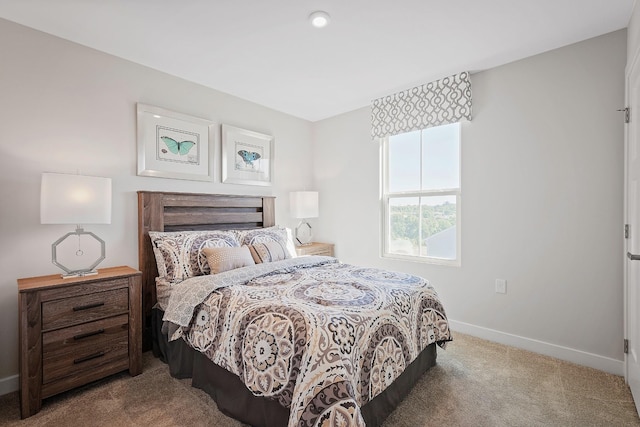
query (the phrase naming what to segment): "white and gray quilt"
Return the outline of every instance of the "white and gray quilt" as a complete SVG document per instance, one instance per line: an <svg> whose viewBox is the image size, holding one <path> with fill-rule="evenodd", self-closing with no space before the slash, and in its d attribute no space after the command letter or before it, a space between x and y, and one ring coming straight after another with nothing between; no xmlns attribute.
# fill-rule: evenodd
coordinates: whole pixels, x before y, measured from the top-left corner
<svg viewBox="0 0 640 427"><path fill-rule="evenodd" d="M425 279L408 274L342 264L330 257L310 256L246 267L214 275L194 277L174 285L164 318L172 339L184 338L190 346L205 354L213 362L238 376L253 394L277 400L290 410L289 426L365 426L359 409L393 382L424 348L435 342L442 346L452 339L447 319L438 295Z"/></svg>

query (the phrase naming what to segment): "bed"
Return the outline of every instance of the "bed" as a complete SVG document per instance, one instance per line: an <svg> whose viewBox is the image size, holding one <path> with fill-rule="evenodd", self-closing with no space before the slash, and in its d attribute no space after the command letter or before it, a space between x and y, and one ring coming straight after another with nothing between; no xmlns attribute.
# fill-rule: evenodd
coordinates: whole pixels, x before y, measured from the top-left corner
<svg viewBox="0 0 640 427"><path fill-rule="evenodd" d="M451 338L445 312L435 292L424 279L406 274L342 264L332 257L293 257L285 229L275 225L274 197L174 193L140 191L138 195L139 211L139 267L143 275L143 345L169 364L171 375L180 378L192 378L192 385L207 391L224 414L256 427L341 425L350 426L378 426L399 404L422 374L436 363L436 345L444 346ZM247 252L255 263L247 261Z"/></svg>

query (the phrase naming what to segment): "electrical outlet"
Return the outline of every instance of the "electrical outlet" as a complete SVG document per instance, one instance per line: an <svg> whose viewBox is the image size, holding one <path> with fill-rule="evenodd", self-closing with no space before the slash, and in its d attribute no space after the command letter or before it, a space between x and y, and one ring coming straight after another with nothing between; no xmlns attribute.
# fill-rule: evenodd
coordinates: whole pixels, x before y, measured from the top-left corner
<svg viewBox="0 0 640 427"><path fill-rule="evenodd" d="M506 294L506 285L507 283L505 279L496 279L495 284L495 292L498 293Z"/></svg>

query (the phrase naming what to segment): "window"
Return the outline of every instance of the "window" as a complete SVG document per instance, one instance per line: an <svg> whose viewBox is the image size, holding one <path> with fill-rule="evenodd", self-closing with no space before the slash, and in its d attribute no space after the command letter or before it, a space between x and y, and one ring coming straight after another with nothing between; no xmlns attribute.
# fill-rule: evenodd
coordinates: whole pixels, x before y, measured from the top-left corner
<svg viewBox="0 0 640 427"><path fill-rule="evenodd" d="M383 139L382 185L383 191L382 203L383 207L383 256L388 257L452 265L460 265L460 200L461 196L460 169L460 123L455 123L391 136Z"/></svg>

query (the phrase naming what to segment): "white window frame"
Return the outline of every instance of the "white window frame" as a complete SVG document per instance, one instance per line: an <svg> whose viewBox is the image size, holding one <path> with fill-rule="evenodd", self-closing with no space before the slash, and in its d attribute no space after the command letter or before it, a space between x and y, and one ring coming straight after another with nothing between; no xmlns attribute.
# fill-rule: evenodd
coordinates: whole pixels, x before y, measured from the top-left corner
<svg viewBox="0 0 640 427"><path fill-rule="evenodd" d="M386 258L440 265L461 267L461 239L462 175L462 125L458 122L459 129L458 152L458 159L459 187L452 189L443 189L412 191L389 192L389 137L381 138L381 190L382 230L381 257ZM455 260L419 255L410 255L391 253L389 251L390 221L389 212L389 201L395 198L439 196L452 196L456 196L456 256ZM420 147L421 161L420 174L422 174L422 153L423 147L422 140L423 134L421 129L420 135L421 141ZM421 233L422 221L419 221L419 236ZM422 216L422 212L420 207L420 219ZM419 182L422 183L422 175Z"/></svg>

